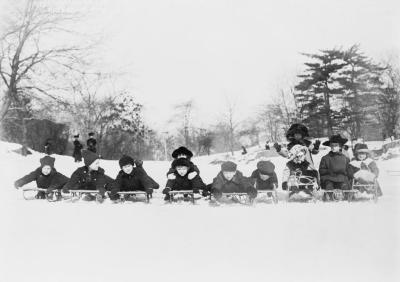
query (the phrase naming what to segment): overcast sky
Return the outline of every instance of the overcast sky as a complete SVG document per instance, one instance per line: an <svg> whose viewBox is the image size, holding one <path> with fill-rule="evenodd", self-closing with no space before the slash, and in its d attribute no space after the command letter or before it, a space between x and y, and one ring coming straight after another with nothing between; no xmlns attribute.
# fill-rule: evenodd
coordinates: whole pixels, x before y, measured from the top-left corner
<svg viewBox="0 0 400 282"><path fill-rule="evenodd" d="M146 107L146 116L151 125L159 129L164 127L174 104L193 98L198 108L198 121L213 122L223 109L226 95L237 102L240 117L252 116L257 105L269 100L279 89L294 81L295 75L301 71L305 59L299 52L314 52L322 48L347 47L358 42L367 55L380 60L390 52L398 52L400 48L400 0L335 0L273 1L183 0L149 0L143 1L121 0L99 0L95 1L71 1L78 5L90 6L92 15L86 24L88 29L105 34L103 58L104 68L121 69L128 72L127 79L133 93Z"/></svg>

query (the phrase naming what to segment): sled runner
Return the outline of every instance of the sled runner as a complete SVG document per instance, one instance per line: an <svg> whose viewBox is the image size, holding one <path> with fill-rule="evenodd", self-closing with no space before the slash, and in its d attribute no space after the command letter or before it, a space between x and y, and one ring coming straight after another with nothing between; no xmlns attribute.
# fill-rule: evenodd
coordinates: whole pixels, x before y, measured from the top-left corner
<svg viewBox="0 0 400 282"><path fill-rule="evenodd" d="M100 195L98 190L70 190L70 200L73 202L75 202L81 199L95 200L98 202L103 202L104 198Z"/></svg>
<svg viewBox="0 0 400 282"><path fill-rule="evenodd" d="M286 201L288 202L293 201L295 201L296 195L299 195L301 191L302 192L307 196L303 198L302 197L301 201L307 200L305 201L311 200L315 203L317 199L317 191L319 188L318 183L316 178L311 177L302 175L303 174L296 174L290 175L288 181L288 185Z"/></svg>
<svg viewBox="0 0 400 282"><path fill-rule="evenodd" d="M274 188L271 190L258 190L258 194L257 199L259 201L272 200L273 203L276 204L278 203L278 199L277 188L274 184Z"/></svg>
<svg viewBox="0 0 400 282"><path fill-rule="evenodd" d="M218 200L221 202L226 202L226 200L231 201L229 202L237 203L245 205L249 205L253 204L254 200L253 198L249 197L250 196L246 193L234 192L236 193L222 193L222 197Z"/></svg>
<svg viewBox="0 0 400 282"><path fill-rule="evenodd" d="M349 195L349 201L353 200L355 195L365 192L368 194L372 195L372 198L375 203L377 203L378 199L378 189L379 185L376 178L375 178L373 183L361 183L353 179L352 186L352 190L354 190L356 192Z"/></svg>
<svg viewBox="0 0 400 282"><path fill-rule="evenodd" d="M51 202L60 201L62 198L61 192L57 190L51 191L52 192L47 192L47 189L41 188L26 188L22 190L23 192L23 196L25 200L29 200L40 199L37 197L38 193L38 192L42 192L44 194L44 198L48 201Z"/></svg>
<svg viewBox="0 0 400 282"><path fill-rule="evenodd" d="M194 205L195 201L194 192L191 190L176 190L172 191L169 191L169 201L170 203L178 201L178 199L176 196L182 195L183 197L183 199L185 199L185 195L187 195L187 197L190 197L190 200Z"/></svg>
<svg viewBox="0 0 400 282"><path fill-rule="evenodd" d="M141 200L136 196L144 196L145 202L148 203L150 202L151 195L144 191L126 191L122 192L118 192L119 197L118 201L123 202L130 200ZM142 198L144 197L139 197Z"/></svg>
<svg viewBox="0 0 400 282"><path fill-rule="evenodd" d="M353 198L354 200L354 195L359 192L359 191L355 189L345 190L337 189L334 189L330 190L322 190L323 192L322 198L328 200L337 201L341 201L347 199L348 202L351 202Z"/></svg>

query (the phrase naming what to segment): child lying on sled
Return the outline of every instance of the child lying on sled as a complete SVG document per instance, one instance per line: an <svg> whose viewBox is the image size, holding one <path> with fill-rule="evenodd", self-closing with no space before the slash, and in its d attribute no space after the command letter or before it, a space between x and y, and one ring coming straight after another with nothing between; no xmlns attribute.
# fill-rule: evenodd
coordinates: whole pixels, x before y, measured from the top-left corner
<svg viewBox="0 0 400 282"><path fill-rule="evenodd" d="M241 172L237 170L237 166L234 162L228 161L221 164L221 170L215 178L214 178L211 189L214 196L217 200L221 199L223 193L246 193L250 200L255 199L257 195L257 191L252 183L251 179L243 176Z"/></svg>
<svg viewBox="0 0 400 282"><path fill-rule="evenodd" d="M382 196L382 192L380 187L376 180L379 175L379 170L375 161L371 157L371 152L366 144L358 144L355 148L354 155L354 159L350 163L350 168L352 172L353 178L358 184L367 184L365 185L376 184L377 186L378 196ZM366 185L363 189L361 186L361 192L372 192L365 189Z"/></svg>
<svg viewBox="0 0 400 282"><path fill-rule="evenodd" d="M273 189L278 187L278 181L277 176L275 172L275 166L272 162L268 161L259 161L257 164L257 169L252 172L251 177L253 180L255 184L256 189L260 191L269 190L273 190Z"/></svg>
<svg viewBox="0 0 400 282"><path fill-rule="evenodd" d="M54 166L55 158L48 156L46 156L42 158L41 157L40 162L41 166L29 174L17 180L14 184L15 188L19 188L31 182L35 181L37 188L47 189L47 193L50 193L55 190L59 190L68 182L69 178L58 172L57 171ZM34 198L41 199L46 199L46 192L40 190Z"/></svg>
<svg viewBox="0 0 400 282"><path fill-rule="evenodd" d="M162 191L165 196L164 201L170 201L170 191L193 191L193 193L199 193L199 190L204 189L204 184L202 180L197 173L193 178L190 173L191 163L188 159L184 158L179 158L174 160L171 167L173 172L168 174L168 180L166 184L166 188ZM185 198L188 196L184 194Z"/></svg>
<svg viewBox="0 0 400 282"><path fill-rule="evenodd" d="M282 190L290 190L289 197L294 194L302 191L311 196L313 195L314 184L318 182L318 172L308 160L306 160L306 156L308 149L307 147L300 145L294 145L291 149L289 153L291 160L287 162L283 172L283 177ZM307 179L301 177L307 177Z"/></svg>

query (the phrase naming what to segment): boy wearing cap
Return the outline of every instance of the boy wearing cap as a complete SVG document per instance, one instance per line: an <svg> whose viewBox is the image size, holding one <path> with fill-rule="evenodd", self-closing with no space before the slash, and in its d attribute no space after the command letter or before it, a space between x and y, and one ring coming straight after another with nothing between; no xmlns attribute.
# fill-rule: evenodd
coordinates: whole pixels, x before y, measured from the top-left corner
<svg viewBox="0 0 400 282"><path fill-rule="evenodd" d="M331 151L326 155L322 157L320 164L319 170L321 181L321 188L325 190L331 190L335 189L344 190L349 190L350 186L349 181L352 175L350 167L350 160L342 153L342 149L347 140L346 138L342 138L339 134L330 137L329 141L324 142L323 145L331 147ZM347 192L344 196L347 198Z"/></svg>
<svg viewBox="0 0 400 282"><path fill-rule="evenodd" d="M60 189L67 183L69 179L61 173L57 172L54 166L55 158L48 156L46 156L42 158L41 157L40 162L41 166L29 174L15 181L14 185L17 189L31 182L36 181L37 188L41 188L46 189L48 193L52 192L53 190ZM40 199L45 199L45 192L39 191L35 197L35 198Z"/></svg>
<svg viewBox="0 0 400 282"><path fill-rule="evenodd" d="M110 199L114 200L118 199L118 192L125 191L143 191L152 195L153 189L158 187L153 187L153 183L151 182L149 177L144 172L144 170L133 166L136 164L132 157L124 155L119 161L119 165L121 169L112 185Z"/></svg>
<svg viewBox="0 0 400 282"><path fill-rule="evenodd" d="M259 190L273 190L273 189L278 187L278 181L277 176L274 170L275 166L272 162L268 161L259 161L257 164L257 169L252 172L251 177L254 180L256 189Z"/></svg>
<svg viewBox="0 0 400 282"><path fill-rule="evenodd" d="M180 191L189 190L193 190L193 193L199 193L199 189L204 189L205 185L199 175L197 173L194 177L190 177L190 169L192 165L188 159L184 158L178 158L172 162L173 173L168 175L168 180L166 184L166 188L162 191L165 196L164 200L168 201L170 198L169 192L173 191L182 190Z"/></svg>
<svg viewBox="0 0 400 282"><path fill-rule="evenodd" d="M81 162L82 160L82 155L81 151L83 148L83 147L79 140L79 134L75 135L74 134L74 139L73 143L74 147L73 155L75 162Z"/></svg>
<svg viewBox="0 0 400 282"><path fill-rule="evenodd" d="M221 170L218 174L214 179L212 185L212 192L215 198L218 200L222 197L222 193L247 193L250 199L256 198L257 194L257 190L252 184L250 179L243 176L241 172L237 170L237 165L233 162L227 161L221 164Z"/></svg>
<svg viewBox="0 0 400 282"><path fill-rule="evenodd" d="M379 169L375 161L371 157L371 152L366 144L359 143L355 145L354 152L354 157L350 164L350 168L352 172L353 178L357 181L362 184L369 184L374 183L375 179L379 176ZM382 196L382 192L380 187L378 183L378 196Z"/></svg>
<svg viewBox="0 0 400 282"><path fill-rule="evenodd" d="M70 179L63 189L63 193L69 193L69 190L97 190L100 192L96 197L97 201L102 201L106 190L106 186L109 182L109 177L105 175L105 171L99 165L100 163L98 155L85 149L82 153L85 165L82 167L80 167L73 172ZM83 200L94 200L94 197L90 195L86 195Z"/></svg>

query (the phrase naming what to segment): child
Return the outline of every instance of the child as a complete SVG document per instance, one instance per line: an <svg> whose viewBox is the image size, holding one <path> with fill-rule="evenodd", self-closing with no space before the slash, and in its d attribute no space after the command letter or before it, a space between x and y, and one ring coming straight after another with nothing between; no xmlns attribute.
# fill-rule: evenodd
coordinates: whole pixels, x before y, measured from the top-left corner
<svg viewBox="0 0 400 282"><path fill-rule="evenodd" d="M188 159L184 158L179 158L174 160L172 164L173 173L169 175L168 180L166 184L166 188L162 191L165 196L164 200L168 201L170 198L169 192L178 190L193 190L193 193L199 193L199 189L204 189L204 184L202 180L198 174L191 178L189 173L192 163Z"/></svg>
<svg viewBox="0 0 400 282"><path fill-rule="evenodd" d="M344 190L349 190L350 188L349 180L351 177L350 160L342 153L342 149L347 140L346 138L342 138L339 134L330 137L329 141L324 142L323 145L331 147L331 151L321 159L319 170L320 175L321 179L321 188L325 190L331 190L335 189ZM346 192L345 200L348 196ZM324 196L326 197L326 193Z"/></svg>
<svg viewBox="0 0 400 282"><path fill-rule="evenodd" d="M105 175L105 171L100 166L99 156L91 151L85 150L82 153L84 161L84 166L77 169L72 174L70 179L63 189L63 193L69 193L69 190L98 190L99 192L96 196L96 201L102 202L104 198L106 187L109 182L110 178ZM89 201L94 200L94 197L88 194L82 199Z"/></svg>
<svg viewBox="0 0 400 282"><path fill-rule="evenodd" d="M74 136L74 142L73 140L74 148L73 155L75 162L81 162L82 160L82 155L81 151L83 147L81 143L79 142L78 137L79 139L79 134L75 135Z"/></svg>
<svg viewBox="0 0 400 282"><path fill-rule="evenodd" d="M308 152L308 148L304 146L300 145L295 145L291 148L290 152L291 161L287 162L285 168L283 172L283 177L282 190L288 190L288 181L290 184L290 176L305 176L313 178L318 182L318 171L314 167L306 158L307 152ZM303 185L296 188L291 187L291 191L289 195L290 196L301 191L302 191L311 196L313 191L313 185ZM303 183L310 183L307 181Z"/></svg>
<svg viewBox="0 0 400 282"><path fill-rule="evenodd" d="M251 200L257 197L257 189L252 185L251 180L243 176L241 172L237 170L237 165L233 162L227 161L221 164L221 170L218 174L214 179L212 185L212 192L215 198L218 200L222 197L222 193L247 193Z"/></svg>
<svg viewBox="0 0 400 282"><path fill-rule="evenodd" d="M59 190L67 183L69 179L61 173L57 172L54 166L55 158L48 156L46 156L42 158L41 157L40 162L41 166L34 171L20 179L15 182L14 185L17 189L33 181L36 181L37 188L42 188L47 189L47 193L51 193L54 190ZM39 191L35 197L35 198L40 199L45 199L46 197L45 192Z"/></svg>
<svg viewBox="0 0 400 282"><path fill-rule="evenodd" d="M173 151L172 156L174 160L181 159L179 158L184 158L188 160L190 164L189 171L190 174L191 172L191 177L193 177L194 179L195 176L200 174L198 167L191 162L191 158L193 157L193 153L188 149L185 147L181 146ZM175 170L172 165L173 164L172 162L171 167L167 173L167 176L171 175L172 176L174 174Z"/></svg>
<svg viewBox="0 0 400 282"><path fill-rule="evenodd" d="M95 133L91 132L87 135L89 135L89 139L87 141L87 150L92 151L90 152L96 153L97 151L96 147L97 143L96 139L94 138L94 134Z"/></svg>
<svg viewBox="0 0 400 282"><path fill-rule="evenodd" d="M318 154L321 141L316 140L314 144L310 141L306 139L309 135L307 127L301 124L293 124L287 132L286 137L289 142L287 146L287 150L282 150L282 146L277 143L273 144L276 150L282 157L289 158L289 152L293 146L298 145L302 145L308 148L306 155L306 159L309 163L313 165L313 160L311 154Z"/></svg>
<svg viewBox="0 0 400 282"><path fill-rule="evenodd" d="M119 165L121 169L112 185L110 197L111 200L118 200L118 192L123 191L144 191L152 195L153 189L152 183L147 175L140 169L134 167L135 162L134 159L129 156L123 156L119 161Z"/></svg>
<svg viewBox="0 0 400 282"><path fill-rule="evenodd" d="M375 180L379 175L379 170L376 163L371 157L371 152L366 144L357 144L354 149L354 159L350 162L350 166L352 173L354 179L361 184L374 184ZM378 196L382 196L382 192L379 184L377 188L378 192ZM369 191L363 190L367 192Z"/></svg>
<svg viewBox="0 0 400 282"><path fill-rule="evenodd" d="M273 189L278 187L278 183L277 176L274 170L275 168L274 164L272 162L268 161L259 161L257 164L257 169L252 172L251 177L254 180L256 189L259 190L273 190Z"/></svg>

